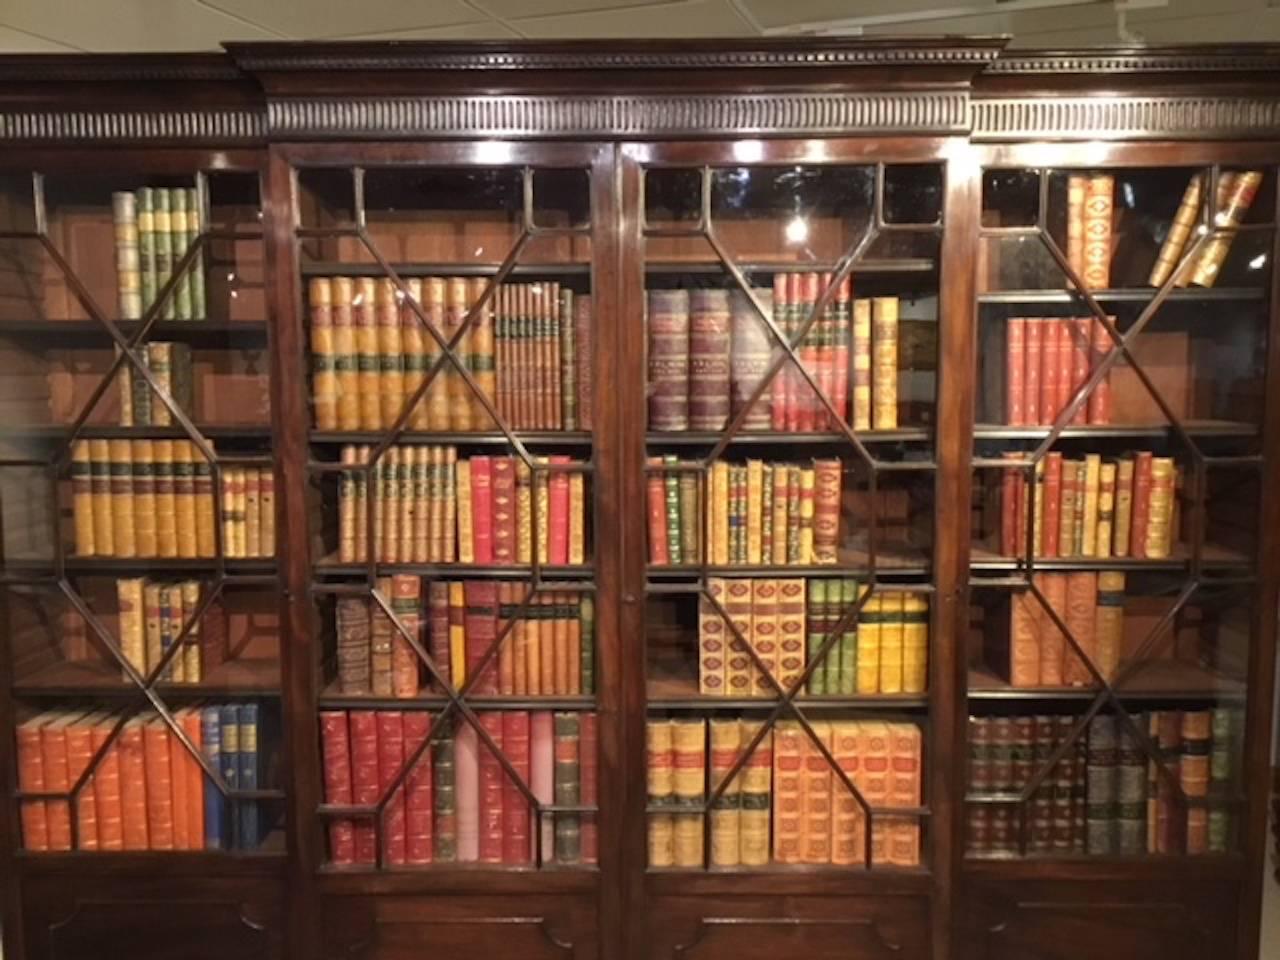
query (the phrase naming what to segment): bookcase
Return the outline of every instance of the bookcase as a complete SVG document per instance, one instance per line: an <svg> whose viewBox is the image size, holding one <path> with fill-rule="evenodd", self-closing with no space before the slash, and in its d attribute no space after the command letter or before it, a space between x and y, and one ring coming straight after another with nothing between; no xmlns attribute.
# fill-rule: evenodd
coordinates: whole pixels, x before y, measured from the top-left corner
<svg viewBox="0 0 1280 960"><path fill-rule="evenodd" d="M1259 46L1013 53L1002 38L827 41L762 43L231 44L218 56L0 58L0 251L4 671L0 694L0 869L6 950L14 957L197 956L691 958L781 955L1057 960L1107 948L1135 958L1257 955L1277 602L1276 233L1280 50Z"/></svg>

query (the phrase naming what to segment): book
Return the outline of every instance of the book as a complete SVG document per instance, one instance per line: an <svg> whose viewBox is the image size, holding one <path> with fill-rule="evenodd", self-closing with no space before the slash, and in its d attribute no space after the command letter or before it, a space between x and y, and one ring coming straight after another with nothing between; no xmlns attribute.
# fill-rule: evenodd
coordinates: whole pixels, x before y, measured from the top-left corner
<svg viewBox="0 0 1280 960"><path fill-rule="evenodd" d="M321 711L319 716L321 735L321 754L323 777L324 800L326 804L337 806L353 804L351 747L348 726L347 711ZM355 864L355 825L352 819L332 818L327 821L330 861L339 865Z"/></svg>
<svg viewBox="0 0 1280 960"><path fill-rule="evenodd" d="M805 735L799 723L792 721L779 721L775 726L773 734L773 770L774 792L773 819L773 862L785 864L802 863L804 854L804 835Z"/></svg>
<svg viewBox="0 0 1280 960"><path fill-rule="evenodd" d="M689 429L689 378L690 300L688 291L682 290L648 291L649 364L649 409L650 429L657 431L676 431Z"/></svg>
<svg viewBox="0 0 1280 960"><path fill-rule="evenodd" d="M814 460L814 525L813 562L820 564L836 564L839 541L840 501L842 487L841 480L842 468L839 460L831 459Z"/></svg>
<svg viewBox="0 0 1280 960"><path fill-rule="evenodd" d="M1070 270L1083 281L1085 272L1085 223L1089 178L1081 175L1070 175L1067 180L1067 214L1066 221L1067 231L1066 252Z"/></svg>
<svg viewBox="0 0 1280 960"><path fill-rule="evenodd" d="M646 793L649 810L647 818L647 847L649 868L675 867L674 818L675 801L674 756L674 722L667 719L658 720L650 719L646 721Z"/></svg>
<svg viewBox="0 0 1280 960"><path fill-rule="evenodd" d="M139 250L138 214L135 194L126 191L112 193L113 222L115 237L115 253L117 288L117 313L121 320L141 320L143 310Z"/></svg>
<svg viewBox="0 0 1280 960"><path fill-rule="evenodd" d="M556 712L553 717L554 735L554 801L557 806L574 807L581 803L580 716L574 712ZM563 812L554 815L555 861L562 864L579 863L582 857L581 815L573 812Z"/></svg>
<svg viewBox="0 0 1280 960"><path fill-rule="evenodd" d="M725 581L721 578L708 578L706 595L699 596L699 694L706 696L726 695L726 669L728 634L727 623L710 598L714 597L721 605L725 601Z"/></svg>
<svg viewBox="0 0 1280 960"><path fill-rule="evenodd" d="M711 719L709 724L710 732L710 778L709 785L712 795L710 819L710 865L714 867L735 867L741 863L741 815L742 811L741 776L736 776L730 781L728 776L736 761L741 747L742 723L737 719Z"/></svg>
<svg viewBox="0 0 1280 960"><path fill-rule="evenodd" d="M504 841L503 768L499 759L505 747L503 736L502 713L487 711L477 714L477 760L475 801L477 808L477 860L482 863L502 863Z"/></svg>
<svg viewBox="0 0 1280 960"><path fill-rule="evenodd" d="M42 727L53 719L54 714L46 711L19 723L15 726L17 786L25 794L43 793L47 791L42 743ZM40 851L50 850L48 801L44 799L22 799L19 804L19 816L23 845L27 850Z"/></svg>
<svg viewBox="0 0 1280 960"><path fill-rule="evenodd" d="M431 745L428 741L432 719L429 713L419 711L405 711L402 722L405 763L408 768L404 783L405 815L405 860L408 865L431 864L434 850L433 799L433 776L431 762Z"/></svg>
<svg viewBox="0 0 1280 960"><path fill-rule="evenodd" d="M761 390L761 386L769 369L772 356L772 342L765 320L757 313L750 296L742 290L730 290L729 295L731 342L730 415L736 418L747 408L742 424L743 429L750 431L769 430L773 423L773 389ZM773 312L773 290L764 288L753 288L752 293L765 310ZM762 393L748 409L749 402L759 389ZM771 383L778 384L781 378L776 374Z"/></svg>
<svg viewBox="0 0 1280 960"><path fill-rule="evenodd" d="M1025 322L1022 384L1023 396L1022 400L1025 422L1034 425L1043 423L1044 419L1040 412L1042 360L1045 353L1043 341L1045 325L1042 319L1032 318Z"/></svg>
<svg viewBox="0 0 1280 960"><path fill-rule="evenodd" d="M730 409L730 353L731 345L729 296L726 290L702 289L688 293L688 428L695 430L721 430L727 425Z"/></svg>
<svg viewBox="0 0 1280 960"><path fill-rule="evenodd" d="M1263 178L1262 171L1247 170L1228 175L1225 185L1219 184L1224 196L1218 205L1217 215L1213 224L1214 230L1187 271L1179 275L1179 286L1188 283L1203 287L1213 286L1225 262L1240 224L1255 198Z"/></svg>
<svg viewBox="0 0 1280 960"><path fill-rule="evenodd" d="M819 721L811 724L812 732L803 738L802 821L802 843L800 857L801 862L812 864L828 864L831 860L833 776L832 768L818 745L829 748L831 739L831 723Z"/></svg>
<svg viewBox="0 0 1280 960"><path fill-rule="evenodd" d="M875 430L892 430L898 427L898 373L899 305L897 297L877 297L872 300L873 413L872 422Z"/></svg>
<svg viewBox="0 0 1280 960"><path fill-rule="evenodd" d="M854 430L872 430L872 300L864 298L853 300L852 319L852 352L853 356L852 389L852 426Z"/></svg>
<svg viewBox="0 0 1280 960"><path fill-rule="evenodd" d="M1110 272L1112 255L1112 221L1114 209L1114 178L1109 175L1090 175L1085 185L1083 221L1083 268L1082 279L1089 290L1101 290L1109 287L1111 276Z"/></svg>
<svg viewBox="0 0 1280 960"><path fill-rule="evenodd" d="M551 711L531 711L530 716L530 750L531 762L530 785L531 791L541 806L554 804L554 721ZM543 817L531 824L534 860L539 866L554 859L554 823L551 817Z"/></svg>
<svg viewBox="0 0 1280 960"><path fill-rule="evenodd" d="M1196 172L1190 178L1158 253L1148 279L1148 285L1156 287L1163 286L1181 262L1201 207L1201 199L1204 186L1204 176Z"/></svg>

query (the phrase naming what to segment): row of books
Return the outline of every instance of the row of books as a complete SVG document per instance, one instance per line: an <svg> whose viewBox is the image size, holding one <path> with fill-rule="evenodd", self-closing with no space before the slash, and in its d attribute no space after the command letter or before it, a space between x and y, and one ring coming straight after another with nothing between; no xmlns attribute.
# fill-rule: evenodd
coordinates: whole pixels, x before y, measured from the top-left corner
<svg viewBox="0 0 1280 960"><path fill-rule="evenodd" d="M553 469L532 469L519 457L474 456L460 459L453 445L390 446L370 470L356 468L369 462L371 447L350 445L342 449L342 463L353 468L342 472L339 493L339 560L350 563L366 561L371 545L378 562L461 563L504 565L533 563L535 536L539 563L581 565L585 559L586 489L582 462L562 455L537 459ZM370 544L369 497L373 498L372 536Z"/></svg>
<svg viewBox="0 0 1280 960"><path fill-rule="evenodd" d="M322 711L320 715L325 803L336 807L373 805L388 797L379 826L369 817L339 817L329 820L330 860L339 866L376 864L380 836L384 863L392 865L423 865L435 863L552 864L594 864L598 858L598 828L593 810L598 798L597 725L595 713L532 711L479 712L476 716L484 737L469 723L455 720L442 730L433 727L442 721L422 711ZM572 808L534 816L536 807Z"/></svg>
<svg viewBox="0 0 1280 960"><path fill-rule="evenodd" d="M17 724L18 788L24 793L70 793L100 749L105 751L75 799L76 849L94 851L250 850L260 846L263 825L256 801L231 801L208 775L163 718L150 712L128 718L114 740L110 735L123 718L112 711L50 710ZM173 712L176 725L222 779L228 790L258 790L261 770L261 717L256 703L231 703L191 707ZM32 851L73 850L71 799L23 799L20 805L23 845Z"/></svg>
<svg viewBox="0 0 1280 960"><path fill-rule="evenodd" d="M856 617L851 617L821 657L822 648L867 588L860 589L856 579L740 579L710 578L699 608L699 693L704 696L775 697L769 675L785 690L797 683L808 662L818 661L805 688L813 696L920 693L926 690L929 634L927 596L917 592L880 590L868 597Z"/></svg>
<svg viewBox="0 0 1280 960"><path fill-rule="evenodd" d="M1004 468L1001 480L1001 553L1011 556L1025 556L1029 528L1033 554L1038 557L1124 557L1162 559L1170 557L1180 524L1178 505L1181 472L1172 458L1155 456L1149 450L1126 454L1115 460L1104 460L1100 454L1088 454L1080 459L1066 459L1057 451L1046 454L1034 467L1034 515L1029 515L1032 505L1025 468ZM1024 455L1006 451L1005 458L1015 460Z"/></svg>
<svg viewBox="0 0 1280 960"><path fill-rule="evenodd" d="M1006 423L1010 425L1051 425L1068 406L1079 390L1083 388L1112 346L1112 340L1098 318L1031 318L1013 317L1006 322ZM1073 425L1103 425L1111 422L1112 399L1109 370L1102 377L1069 422Z"/></svg>
<svg viewBox="0 0 1280 960"><path fill-rule="evenodd" d="M1088 726L1033 791L1025 807L1011 802L970 802L968 816L968 852L973 855L1017 855L1023 847L1018 831L1025 831L1025 849L1028 854L1085 853L1092 855L1199 854L1227 852L1232 842L1231 792L1235 785L1242 715L1236 708L1196 711L1158 711L1132 716L1133 728L1114 715L1100 714L1089 721ZM995 798L1025 791L1073 731L1078 718L1067 714L1005 717L970 717L970 799ZM1153 762L1133 731L1138 730L1159 748L1160 763Z"/></svg>
<svg viewBox="0 0 1280 960"><path fill-rule="evenodd" d="M1216 200L1216 215L1212 226L1223 232L1207 238L1199 249L1178 272L1174 280L1175 287L1191 285L1212 287L1229 252L1236 230L1250 207L1262 182L1263 172L1255 170L1223 171L1219 176ZM1207 176L1200 172L1191 176L1149 278L1151 286L1162 286L1193 247L1192 232L1202 218L1202 212L1208 201Z"/></svg>
<svg viewBox="0 0 1280 960"><path fill-rule="evenodd" d="M182 440L79 439L72 446L71 474L76 555L84 557L198 558L216 556L213 472L210 464L192 441ZM229 558L274 557L275 550L274 468L222 466L221 471L222 555Z"/></svg>
<svg viewBox="0 0 1280 960"><path fill-rule="evenodd" d="M112 193L119 317L123 320L138 320L155 301L201 232L203 215L199 193L193 188L142 187L135 192L123 191ZM197 250L187 269L183 271L161 312L162 319L203 320L207 315L206 290L202 251Z"/></svg>
<svg viewBox="0 0 1280 960"><path fill-rule="evenodd" d="M532 585L518 582L421 580L415 576L380 577L376 585L405 631L401 634L377 600L346 596L336 601L338 686L341 693L414 698L433 679L407 637L428 653L440 678L458 688L472 681L471 693L482 696L575 696L594 692L594 600L588 592L542 591L532 595L525 613L516 619ZM496 653L484 662L491 646L506 633Z"/></svg>
<svg viewBox="0 0 1280 960"><path fill-rule="evenodd" d="M140 366L145 367L159 386L171 397L176 407L190 415L193 410L194 374L191 349L187 344L158 341L141 345L134 354ZM119 426L169 426L175 423L169 408L156 396L150 384L134 365L126 362L122 364L117 376L117 385L119 400Z"/></svg>
<svg viewBox="0 0 1280 960"><path fill-rule="evenodd" d="M824 288L833 280L829 273L776 273L772 290L754 288L751 296L739 289L652 290L647 293L649 426L653 431L721 430L742 413L744 429L756 431L827 432L843 422L856 430L895 429L898 425L899 300L895 296L853 300L849 278L836 286L825 309L801 340L800 334ZM780 349L751 298L755 297L796 351L800 365L788 357L768 384L761 387ZM820 398L825 398L839 417L834 419ZM807 371L818 392L803 375Z"/></svg>
<svg viewBox="0 0 1280 960"><path fill-rule="evenodd" d="M647 502L650 564L698 564L705 558L712 565L792 565L835 564L838 558L842 465L838 459L814 459L809 466L783 462L769 463L754 459L740 465L717 460L706 474L706 492L694 465L680 463L673 455L648 459Z"/></svg>
<svg viewBox="0 0 1280 960"><path fill-rule="evenodd" d="M737 719L667 719L647 722L648 816L648 857L650 867L748 867L772 863L854 866L917 866L920 861L920 824L915 814L873 813L870 818L870 865L866 858L868 819L846 779L871 809L913 810L922 804L922 735L915 724L851 721L812 723L813 733L835 762L835 768L798 721L781 721L761 735L759 723ZM759 742L724 787L735 766L759 735ZM703 828L709 818L709 844ZM711 854L704 859L704 843Z"/></svg>
<svg viewBox="0 0 1280 960"><path fill-rule="evenodd" d="M1120 662L1124 627L1125 575L1119 571L1036 574L1034 581L1048 607L1029 591L1011 592L1007 648L997 650L997 670L1006 674L1012 687L1024 688L1093 685L1094 678L1081 653L1099 674L1109 680L1115 676ZM1051 616L1050 609L1067 628L1077 647L1072 647Z"/></svg>
<svg viewBox="0 0 1280 960"><path fill-rule="evenodd" d="M157 581L145 578L123 578L116 581L121 654L139 673L146 677L159 665L173 646L180 645L180 651L172 655L159 679L171 683L200 683L207 671L223 663L227 654L227 628L224 610L216 599L210 603L198 620L195 615L201 601L201 583L195 579L177 582Z"/></svg>
<svg viewBox="0 0 1280 960"><path fill-rule="evenodd" d="M553 282L500 285L459 338L466 315L481 299L490 281L486 278L436 277L405 279L409 296L427 318L431 331L390 279L336 277L311 279L309 286L312 392L317 427L322 430L378 430L393 426L444 352L439 341L450 342L461 369L446 359L405 422L415 430L488 431L498 429L490 408L513 430L590 430L592 425L591 300ZM462 368L470 374L475 389L463 378Z"/></svg>

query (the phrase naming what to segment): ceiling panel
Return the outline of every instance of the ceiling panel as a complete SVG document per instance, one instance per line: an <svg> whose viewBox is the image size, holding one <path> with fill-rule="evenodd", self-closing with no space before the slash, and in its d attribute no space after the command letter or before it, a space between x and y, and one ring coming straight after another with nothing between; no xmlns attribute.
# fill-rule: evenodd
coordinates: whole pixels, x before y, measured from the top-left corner
<svg viewBox="0 0 1280 960"><path fill-rule="evenodd" d="M682 2L682 0L475 0L476 6L497 17L508 18L547 16L642 7L657 7Z"/></svg>
<svg viewBox="0 0 1280 960"><path fill-rule="evenodd" d="M734 11L728 0L689 0L683 3L606 11L534 18L513 18L510 23L531 38L645 37L666 38L752 35L753 31L743 18Z"/></svg>
<svg viewBox="0 0 1280 960"><path fill-rule="evenodd" d="M742 5L763 29L779 29L797 25L830 21L843 21L867 17L879 17L959 7L990 8L993 13L996 9L995 0L787 0L783 3L776 0L742 0ZM928 30L926 26L911 30Z"/></svg>
<svg viewBox="0 0 1280 960"><path fill-rule="evenodd" d="M304 0L200 0L204 3L294 38L324 38L361 32L388 31L413 28L434 27L480 22L486 19L484 14L458 0Z"/></svg>
<svg viewBox="0 0 1280 960"><path fill-rule="evenodd" d="M3 0L0 4L0 24L41 35L87 51L100 52L140 51L172 51L216 49L219 40L277 40L279 35L189 0L32 0Z"/></svg>
<svg viewBox="0 0 1280 960"><path fill-rule="evenodd" d="M69 45L6 27L0 25L0 52L9 53L70 53L77 52L77 48Z"/></svg>
<svg viewBox="0 0 1280 960"><path fill-rule="evenodd" d="M518 39L520 34L496 21L487 21L479 23L454 25L442 27L413 28L408 30L380 31L342 35L341 39L429 40L475 40Z"/></svg>

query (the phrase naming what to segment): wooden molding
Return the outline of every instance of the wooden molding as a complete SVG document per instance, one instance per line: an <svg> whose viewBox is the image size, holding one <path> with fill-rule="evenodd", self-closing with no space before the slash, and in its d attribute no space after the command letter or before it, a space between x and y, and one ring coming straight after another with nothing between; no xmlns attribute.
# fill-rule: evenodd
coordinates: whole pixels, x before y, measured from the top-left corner
<svg viewBox="0 0 1280 960"><path fill-rule="evenodd" d="M994 141L1028 139L1218 139L1237 138L1262 139L1280 136L1280 97L1191 95L1181 96L1129 96L1115 97L1093 96L1028 96L976 98L972 101L972 136L975 141Z"/></svg>
<svg viewBox="0 0 1280 960"><path fill-rule="evenodd" d="M1242 44L1208 48L1194 46L1093 48L1004 52L985 69L985 74L1024 76L1042 74L1077 74L1223 72L1275 71L1280 68L1280 45Z"/></svg>
<svg viewBox="0 0 1280 960"><path fill-rule="evenodd" d="M45 110L0 112L0 141L54 141L65 142L106 141L253 141L263 139L266 127L264 115L258 111L244 108L212 109L146 110Z"/></svg>

